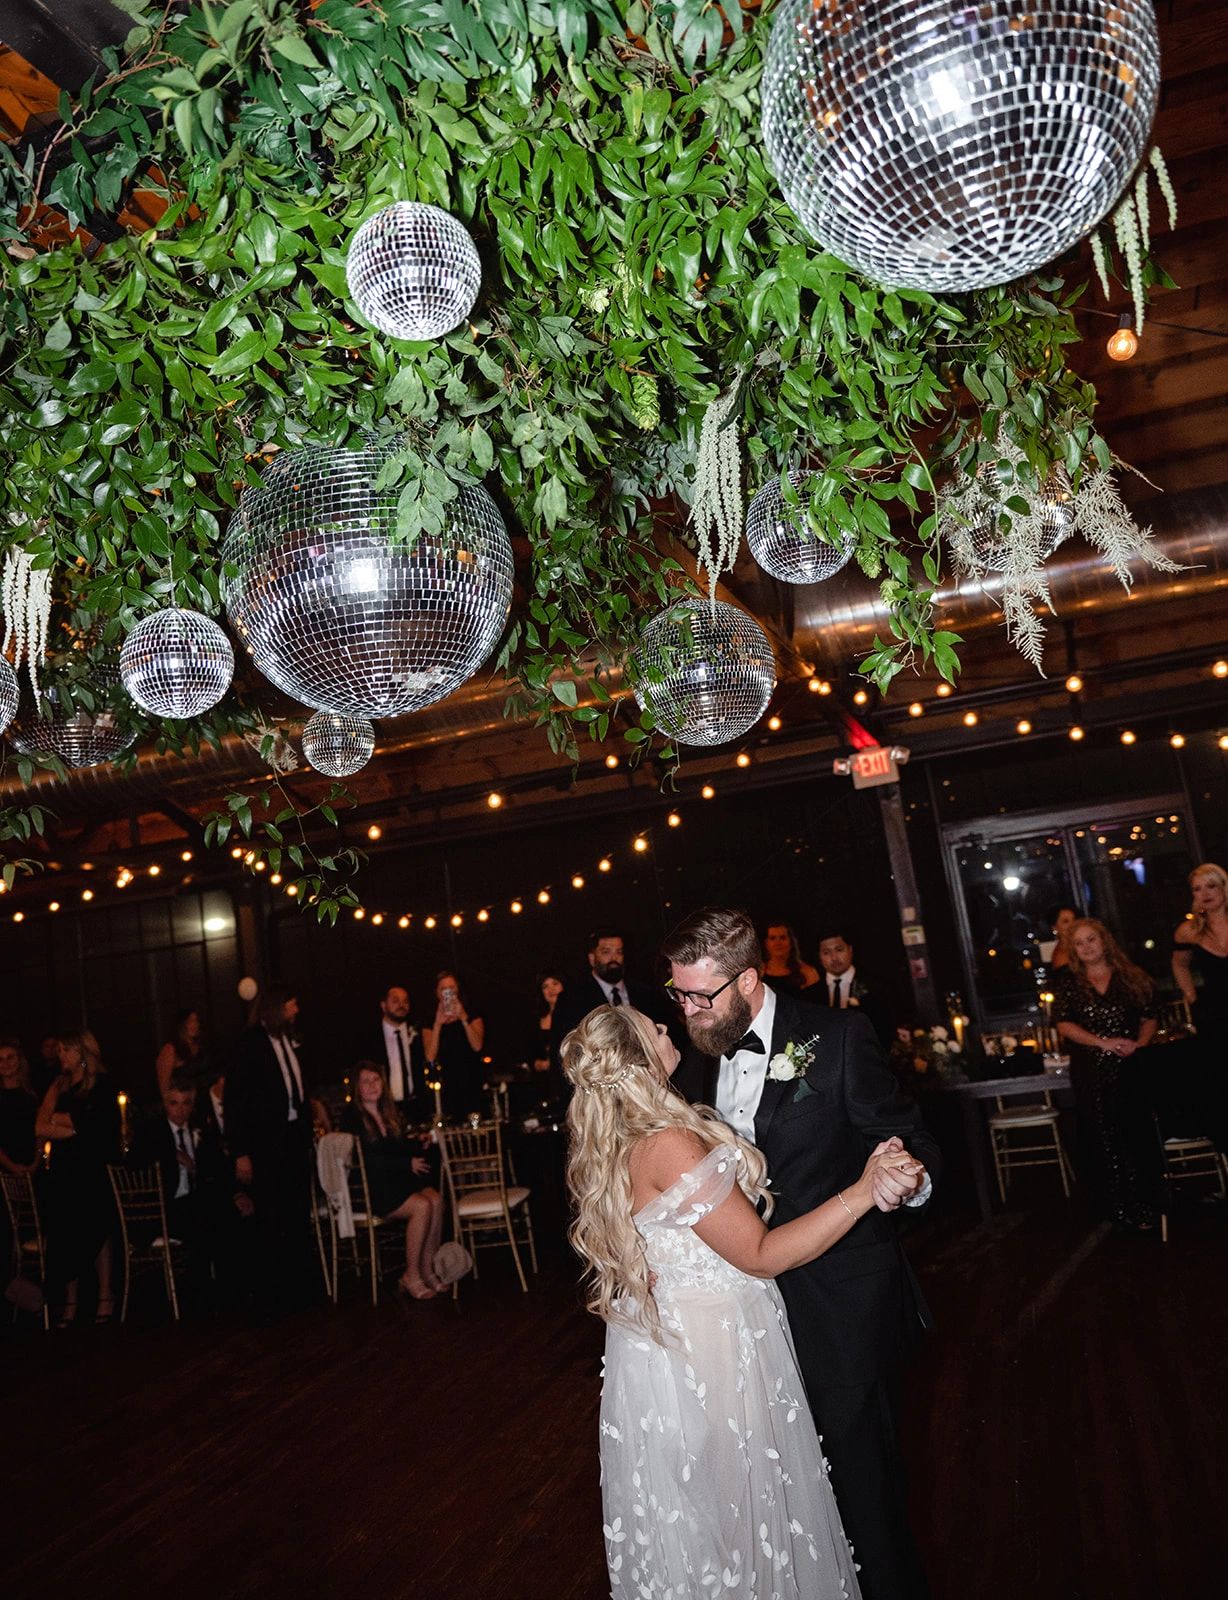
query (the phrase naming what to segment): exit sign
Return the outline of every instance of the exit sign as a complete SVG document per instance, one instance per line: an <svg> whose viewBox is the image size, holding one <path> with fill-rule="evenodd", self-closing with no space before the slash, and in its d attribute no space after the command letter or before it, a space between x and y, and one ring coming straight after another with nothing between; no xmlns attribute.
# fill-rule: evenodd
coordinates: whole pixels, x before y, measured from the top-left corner
<svg viewBox="0 0 1228 1600"><path fill-rule="evenodd" d="M856 789L898 782L899 774L894 752L891 748L876 746L856 751L850 758L850 769Z"/></svg>

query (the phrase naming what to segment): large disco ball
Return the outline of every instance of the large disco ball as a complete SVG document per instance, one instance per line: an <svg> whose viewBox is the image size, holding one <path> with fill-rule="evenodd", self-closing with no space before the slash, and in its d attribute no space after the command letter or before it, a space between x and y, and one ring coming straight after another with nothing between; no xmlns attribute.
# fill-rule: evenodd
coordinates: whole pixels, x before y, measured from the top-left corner
<svg viewBox="0 0 1228 1600"><path fill-rule="evenodd" d="M1012 0L781 0L769 40L761 89L763 138L785 200L822 247L880 283L943 293L1003 284L1043 266L1084 236L1113 206L1143 155L1155 110L1159 81L1159 49L1151 0L1042 0L1023 8Z"/></svg>
<svg viewBox="0 0 1228 1600"><path fill-rule="evenodd" d="M759 720L768 704L776 683L775 660L768 638L755 620L732 605L697 597L676 604L649 621L634 659L635 697L641 709L650 711L659 727L678 743L703 746L719 744L741 736Z"/></svg>
<svg viewBox="0 0 1228 1600"><path fill-rule="evenodd" d="M448 213L433 205L400 201L376 213L361 225L351 242L345 271L351 296L363 316L381 332L397 338L419 341L443 337L464 322L472 309L481 284L481 262L473 240L463 225Z"/></svg>
<svg viewBox="0 0 1228 1600"><path fill-rule="evenodd" d="M854 535L846 534L839 545L829 544L809 527L805 502L794 507L786 502L779 478L773 478L755 495L747 510L745 532L750 553L760 568L777 579L792 584L810 584L823 581L841 570L851 558L856 542ZM792 487L801 490L808 474L792 470L788 475Z"/></svg>
<svg viewBox="0 0 1228 1600"><path fill-rule="evenodd" d="M108 703L91 712L64 702L60 691L53 685L42 689L41 701L50 704L51 712L37 710L20 718L10 730L9 737L18 751L31 756L56 756L69 769L91 768L112 760L136 741L136 730L121 728L115 708ZM119 675L113 665L97 667L92 688L99 697L111 696Z"/></svg>
<svg viewBox="0 0 1228 1600"><path fill-rule="evenodd" d="M337 778L352 775L365 766L375 750L375 731L369 720L318 710L308 721L304 729L302 741L304 755L312 768L324 775Z"/></svg>
<svg viewBox="0 0 1228 1600"><path fill-rule="evenodd" d="M140 620L125 639L120 656L120 677L127 692L138 705L156 716L179 719L195 717L211 709L225 695L235 671L233 650L223 630L211 619L195 611L170 606Z"/></svg>
<svg viewBox="0 0 1228 1600"><path fill-rule="evenodd" d="M15 716L19 699L19 691L16 673L7 659L0 655L0 734L5 731Z"/></svg>
<svg viewBox="0 0 1228 1600"><path fill-rule="evenodd" d="M374 484L391 451L383 447L354 451L340 448L298 449L275 456L259 488L246 488L222 549L223 563L236 574L223 580L227 616L263 674L282 690L311 707L363 718L398 716L443 699L476 671L498 640L510 606L513 578L512 550L504 523L492 498L480 487L463 488L448 508L448 523L441 535L421 533L411 545L397 540L395 512L401 485L378 491Z"/></svg>
<svg viewBox="0 0 1228 1600"><path fill-rule="evenodd" d="M991 461L980 464L975 474L981 510L968 525L955 525L950 536L958 555L973 569L1003 572L1017 563L1002 529L1000 505L1008 490L1002 483L996 463ZM1027 496L1039 514L1040 534L1038 554L1041 562L1046 561L1074 531L1073 491L1066 470L1058 465L1038 490L1029 492Z"/></svg>

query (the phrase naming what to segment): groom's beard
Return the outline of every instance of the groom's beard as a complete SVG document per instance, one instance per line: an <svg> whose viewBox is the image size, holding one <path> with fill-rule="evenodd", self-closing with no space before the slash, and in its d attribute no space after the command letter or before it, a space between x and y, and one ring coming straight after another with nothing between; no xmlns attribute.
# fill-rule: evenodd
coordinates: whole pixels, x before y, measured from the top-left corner
<svg viewBox="0 0 1228 1600"><path fill-rule="evenodd" d="M719 1018L713 1010L697 1011L684 1020L691 1043L704 1054L714 1057L724 1055L747 1031L752 1020L750 1003L741 993L735 991L727 1014Z"/></svg>

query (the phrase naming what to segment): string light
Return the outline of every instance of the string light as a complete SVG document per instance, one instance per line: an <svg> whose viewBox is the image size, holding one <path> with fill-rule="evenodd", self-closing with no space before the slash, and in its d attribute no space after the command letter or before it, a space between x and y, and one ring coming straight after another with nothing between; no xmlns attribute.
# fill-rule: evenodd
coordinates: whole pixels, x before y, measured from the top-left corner
<svg viewBox="0 0 1228 1600"><path fill-rule="evenodd" d="M8 893L8 884L0 877L0 894Z"/></svg>
<svg viewBox="0 0 1228 1600"><path fill-rule="evenodd" d="M536 899L538 904L544 906L550 903L550 895L548 890L543 889L538 892Z"/></svg>
<svg viewBox="0 0 1228 1600"><path fill-rule="evenodd" d="M485 908L480 908L476 915L478 922L485 923L489 921L490 915L489 910Z"/></svg>
<svg viewBox="0 0 1228 1600"><path fill-rule="evenodd" d="M232 848L231 853L232 858L239 859L243 856L243 849L237 846Z"/></svg>
<svg viewBox="0 0 1228 1600"><path fill-rule="evenodd" d="M1080 675L1076 673L1071 673L1065 681L1065 687L1068 693L1075 694L1080 693L1084 686L1084 682Z"/></svg>
<svg viewBox="0 0 1228 1600"><path fill-rule="evenodd" d="M13 913L13 921L16 923L20 923L24 921L25 917L25 913L19 910Z"/></svg>
<svg viewBox="0 0 1228 1600"><path fill-rule="evenodd" d="M585 884L585 878L580 874L574 874L571 879L571 884L573 889L580 890L584 888Z"/></svg>
<svg viewBox="0 0 1228 1600"><path fill-rule="evenodd" d="M1120 733L1120 740L1123 745L1133 745L1136 741L1136 735L1132 730L1126 729Z"/></svg>
<svg viewBox="0 0 1228 1600"><path fill-rule="evenodd" d="M1030 721L1025 718L1018 721L1016 725L1016 732L1021 736L1026 736L1032 732L1032 725Z"/></svg>
<svg viewBox="0 0 1228 1600"><path fill-rule="evenodd" d="M605 756L604 764L608 769L613 770L619 767L620 763L620 758L615 753L611 752Z"/></svg>
<svg viewBox="0 0 1228 1600"><path fill-rule="evenodd" d="M377 823L372 823L367 830L367 836L370 841L378 841L382 836L382 827Z"/></svg>
<svg viewBox="0 0 1228 1600"><path fill-rule="evenodd" d="M402 915L398 920L398 927L403 930L407 929L410 925L410 918L406 915Z"/></svg>
<svg viewBox="0 0 1228 1600"><path fill-rule="evenodd" d="M854 694L853 699L855 704L859 706L865 706L868 702L869 696L866 690L862 689L858 689Z"/></svg>
<svg viewBox="0 0 1228 1600"><path fill-rule="evenodd" d="M706 783L701 790L701 797L705 800L710 800L714 798L716 792L712 785Z"/></svg>
<svg viewBox="0 0 1228 1600"><path fill-rule="evenodd" d="M969 728L975 727L979 721L979 717L977 712L973 710L969 710L963 714L963 724Z"/></svg>
<svg viewBox="0 0 1228 1600"><path fill-rule="evenodd" d="M1111 360L1120 362L1128 360L1136 353L1139 343L1138 336L1132 326L1129 313L1122 313L1119 318L1117 329L1112 333L1106 343L1106 350Z"/></svg>
<svg viewBox="0 0 1228 1600"><path fill-rule="evenodd" d="M767 726L770 731L776 732L780 731L782 724L782 720L778 715L774 715L768 719Z"/></svg>
<svg viewBox="0 0 1228 1600"><path fill-rule="evenodd" d="M608 873L612 868L612 861L607 857L601 859L598 863L598 870L603 873Z"/></svg>
<svg viewBox="0 0 1228 1600"><path fill-rule="evenodd" d="M642 835L634 837L633 844L633 849L638 853L645 853L649 848L649 844L647 838Z"/></svg>
<svg viewBox="0 0 1228 1600"><path fill-rule="evenodd" d="M1184 747L1186 743L1186 739L1184 735L1179 732L1174 732L1170 737L1169 742L1171 747L1175 749L1180 749Z"/></svg>
<svg viewBox="0 0 1228 1600"><path fill-rule="evenodd" d="M751 758L749 754L743 751L738 753L736 757L736 765L743 769L748 768L751 764Z"/></svg>
<svg viewBox="0 0 1228 1600"><path fill-rule="evenodd" d="M82 891L81 897L83 901L88 902L92 901L94 897L94 891L87 888Z"/></svg>
<svg viewBox="0 0 1228 1600"><path fill-rule="evenodd" d="M378 926L382 925L385 919L383 913L376 912L371 918L373 926Z"/></svg>
<svg viewBox="0 0 1228 1600"><path fill-rule="evenodd" d="M459 913L454 913L449 920L453 928L460 928L463 923L463 916Z"/></svg>
<svg viewBox="0 0 1228 1600"><path fill-rule="evenodd" d="M287 895L292 898L297 896L299 892L297 884L292 883L287 886L286 891Z"/></svg>
<svg viewBox="0 0 1228 1600"><path fill-rule="evenodd" d="M366 914L364 908L360 906L354 909L353 914L354 920L359 921L363 920Z"/></svg>
<svg viewBox="0 0 1228 1600"><path fill-rule="evenodd" d="M947 698L952 694L953 690L951 685L944 681L938 683L935 690L936 695L941 698Z"/></svg>
<svg viewBox="0 0 1228 1600"><path fill-rule="evenodd" d="M682 821L681 816L676 812L671 811L667 817L667 823L669 827L676 828L680 826Z"/></svg>
<svg viewBox="0 0 1228 1600"><path fill-rule="evenodd" d="M270 877L270 883L275 886L280 886L283 880L282 875L278 872L274 872Z"/></svg>
<svg viewBox="0 0 1228 1600"><path fill-rule="evenodd" d="M912 717L916 718L921 717L924 713L924 708L921 702L915 701L908 706L908 714Z"/></svg>
<svg viewBox="0 0 1228 1600"><path fill-rule="evenodd" d="M832 691L832 686L827 680L816 677L811 677L808 686L810 691L822 695L829 695Z"/></svg>
<svg viewBox="0 0 1228 1600"><path fill-rule="evenodd" d="M1228 734L1223 734L1219 736L1218 743L1218 747L1222 750L1228 751Z"/></svg>
<svg viewBox="0 0 1228 1600"><path fill-rule="evenodd" d="M491 791L486 798L486 804L491 810L496 810L502 807L504 803L504 798L502 794L496 791Z"/></svg>
<svg viewBox="0 0 1228 1600"><path fill-rule="evenodd" d="M61 908L61 904L58 900L54 900L49 903L49 911L54 913L59 911Z"/></svg>
<svg viewBox="0 0 1228 1600"><path fill-rule="evenodd" d="M1077 742L1081 741L1084 737L1084 729L1078 725L1073 725L1068 730L1068 736L1072 741Z"/></svg>
<svg viewBox="0 0 1228 1600"><path fill-rule="evenodd" d="M1228 660L1222 659L1218 659L1213 665L1211 669L1213 676L1219 679L1223 679L1228 678Z"/></svg>
<svg viewBox="0 0 1228 1600"><path fill-rule="evenodd" d="M184 862L190 862L193 858L193 853L189 848L181 852L180 859Z"/></svg>
<svg viewBox="0 0 1228 1600"><path fill-rule="evenodd" d="M510 910L512 914L520 914L523 910L523 905L520 900L515 899L510 904Z"/></svg>
<svg viewBox="0 0 1228 1600"><path fill-rule="evenodd" d="M437 919L432 915L428 915L424 920L424 927L428 930L433 930L437 925Z"/></svg>
<svg viewBox="0 0 1228 1600"><path fill-rule="evenodd" d="M158 877L161 873L161 866L156 863L149 865L148 872L151 877Z"/></svg>
<svg viewBox="0 0 1228 1600"><path fill-rule="evenodd" d="M267 864L263 859L259 859L254 862L254 870L257 872L264 872L267 868Z"/></svg>

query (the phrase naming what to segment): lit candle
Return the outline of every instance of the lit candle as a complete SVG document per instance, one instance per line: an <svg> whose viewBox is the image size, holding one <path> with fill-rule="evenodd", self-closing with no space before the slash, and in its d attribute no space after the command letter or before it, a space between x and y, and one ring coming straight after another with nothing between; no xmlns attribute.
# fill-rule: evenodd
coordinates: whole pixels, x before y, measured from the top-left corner
<svg viewBox="0 0 1228 1600"><path fill-rule="evenodd" d="M121 1141L125 1154L129 1147L128 1096L122 1091L117 1094L117 1099L121 1120Z"/></svg>
<svg viewBox="0 0 1228 1600"><path fill-rule="evenodd" d="M952 1016L952 1025L956 1042L962 1051L963 1043L963 1035L965 1023L965 1019L963 1015L957 1013Z"/></svg>
<svg viewBox="0 0 1228 1600"><path fill-rule="evenodd" d="M435 1116L436 1123L442 1123L443 1117L442 1113L441 1084L441 1080L434 1080L431 1085L434 1094Z"/></svg>
<svg viewBox="0 0 1228 1600"><path fill-rule="evenodd" d="M48 1139L44 1144L43 1149L44 1167L49 1166L52 1149L52 1142Z"/></svg>

